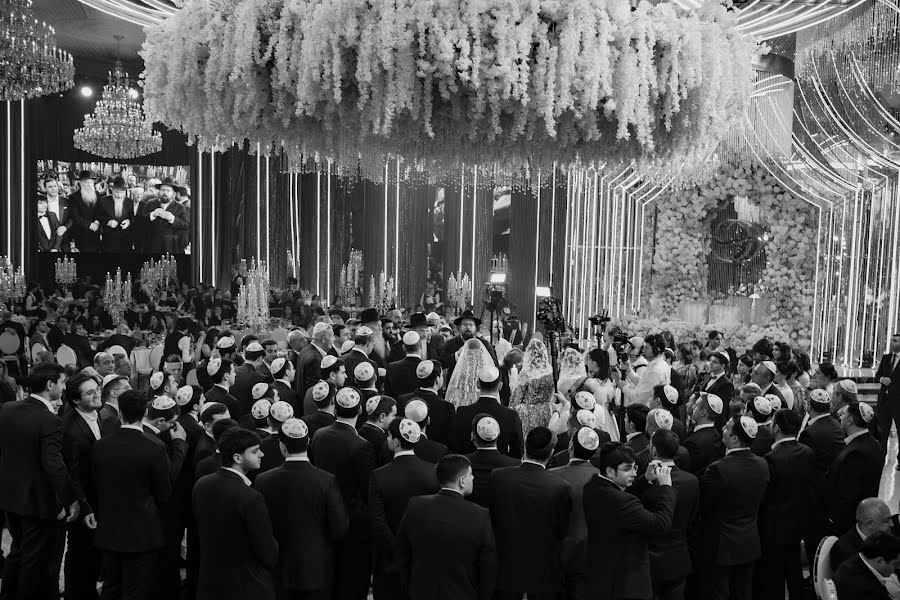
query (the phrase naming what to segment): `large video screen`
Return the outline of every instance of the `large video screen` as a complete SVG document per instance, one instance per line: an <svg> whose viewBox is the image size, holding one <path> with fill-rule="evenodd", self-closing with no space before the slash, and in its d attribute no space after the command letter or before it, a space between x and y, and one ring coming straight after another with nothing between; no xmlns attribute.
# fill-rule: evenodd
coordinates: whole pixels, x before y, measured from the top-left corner
<svg viewBox="0 0 900 600"><path fill-rule="evenodd" d="M72 163L50 160L39 160L37 171L34 229L34 240L39 252L79 252L86 253L189 254L192 240L191 190L188 166L125 165L114 163Z"/></svg>

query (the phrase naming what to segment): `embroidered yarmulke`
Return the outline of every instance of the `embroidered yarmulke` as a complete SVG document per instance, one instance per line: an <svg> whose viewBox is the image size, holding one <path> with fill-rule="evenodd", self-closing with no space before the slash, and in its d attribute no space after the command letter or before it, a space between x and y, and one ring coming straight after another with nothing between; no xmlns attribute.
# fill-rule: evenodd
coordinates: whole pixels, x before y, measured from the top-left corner
<svg viewBox="0 0 900 600"><path fill-rule="evenodd" d="M354 376L356 380L366 382L372 379L375 374L375 369L371 363L363 361L358 364L354 369Z"/></svg>
<svg viewBox="0 0 900 600"><path fill-rule="evenodd" d="M866 424L870 423L874 417L875 413L873 408L868 404L864 402L860 402L858 405L860 414L863 420Z"/></svg>
<svg viewBox="0 0 900 600"><path fill-rule="evenodd" d="M356 336L370 336L374 335L374 331L370 328L366 326L360 326L356 332Z"/></svg>
<svg viewBox="0 0 900 600"><path fill-rule="evenodd" d="M323 334L327 330L332 330L331 325L323 322L319 322L314 325L312 333L313 337L317 337Z"/></svg>
<svg viewBox="0 0 900 600"><path fill-rule="evenodd" d="M164 373L160 372L156 372L151 375L150 380L150 387L155 390L158 390L162 385L165 379Z"/></svg>
<svg viewBox="0 0 900 600"><path fill-rule="evenodd" d="M399 426L399 431L402 438L408 442L414 444L420 440L421 436L421 431L419 425L411 419L402 419Z"/></svg>
<svg viewBox="0 0 900 600"><path fill-rule="evenodd" d="M287 358L279 357L274 359L270 365L270 372L274 374L279 373L285 366L287 362Z"/></svg>
<svg viewBox="0 0 900 600"><path fill-rule="evenodd" d="M248 352L263 352L264 350L261 344L257 341L253 341L247 345L246 350Z"/></svg>
<svg viewBox="0 0 900 600"><path fill-rule="evenodd" d="M665 385L663 389L663 393L670 404L677 404L680 396L678 390L674 387L670 385Z"/></svg>
<svg viewBox="0 0 900 600"><path fill-rule="evenodd" d="M753 405L756 411L765 416L771 414L772 411L771 404L767 397L763 396L756 396L753 401Z"/></svg>
<svg viewBox="0 0 900 600"><path fill-rule="evenodd" d="M810 392L809 397L810 401L819 404L831 404L831 396L826 390L822 389L815 389Z"/></svg>
<svg viewBox="0 0 900 600"><path fill-rule="evenodd" d="M479 438L480 438L486 442L492 442L498 439L500 434L500 426L496 419L488 416L480 419L476 425L476 432Z"/></svg>
<svg viewBox="0 0 900 600"><path fill-rule="evenodd" d="M765 397L768 401L772 412L774 412L781 409L783 404L781 398L773 394L766 394Z"/></svg>
<svg viewBox="0 0 900 600"><path fill-rule="evenodd" d="M236 344L234 338L229 336L225 336L220 338L217 342L216 347L222 350L227 350L233 348Z"/></svg>
<svg viewBox="0 0 900 600"><path fill-rule="evenodd" d="M487 384L491 384L495 382L500 378L500 374L498 369L492 365L487 365L480 370L478 375L480 382Z"/></svg>
<svg viewBox="0 0 900 600"><path fill-rule="evenodd" d="M589 410L582 409L577 411L576 418L579 424L586 427L595 427L596 423L596 418L593 412Z"/></svg>
<svg viewBox="0 0 900 600"><path fill-rule="evenodd" d="M403 335L402 341L404 345L412 346L417 344L421 341L421 337L418 332L413 331L409 331Z"/></svg>
<svg viewBox="0 0 900 600"><path fill-rule="evenodd" d="M171 398L167 396L157 396L152 403L152 407L157 410L161 411L165 411L170 409L176 406L176 402Z"/></svg>
<svg viewBox="0 0 900 600"><path fill-rule="evenodd" d="M431 326L439 326L441 322L441 317L435 312L431 312L426 315L426 319L427 323Z"/></svg>
<svg viewBox="0 0 900 600"><path fill-rule="evenodd" d="M335 400L338 405L343 408L349 409L357 407L360 403L360 395L354 388L342 388L337 392Z"/></svg>
<svg viewBox="0 0 900 600"><path fill-rule="evenodd" d="M319 381L313 386L312 391L312 396L315 402L319 402L325 399L328 395L330 391L330 388L328 383L324 381Z"/></svg>
<svg viewBox="0 0 900 600"><path fill-rule="evenodd" d="M381 400L381 396L376 395L371 397L366 401L365 406L366 414L371 415L377 408Z"/></svg>
<svg viewBox="0 0 900 600"><path fill-rule="evenodd" d="M320 369L327 369L334 365L338 360L335 356L331 355L327 355L322 358L320 365Z"/></svg>
<svg viewBox="0 0 900 600"><path fill-rule="evenodd" d="M766 360L761 362L757 368L763 367L769 371L774 375L777 371L777 368L774 362Z"/></svg>
<svg viewBox="0 0 900 600"><path fill-rule="evenodd" d="M271 410L272 404L268 399L259 399L251 406L251 415L254 419L259 420L266 419L269 415Z"/></svg>
<svg viewBox="0 0 900 600"><path fill-rule="evenodd" d="M115 374L110 374L103 377L101 387L104 388L111 383L117 380L122 380L127 379L122 376Z"/></svg>
<svg viewBox="0 0 900 600"><path fill-rule="evenodd" d="M294 418L288 418L281 426L280 430L286 436L293 439L301 439L308 436L309 430L305 422L300 419Z"/></svg>
<svg viewBox="0 0 900 600"><path fill-rule="evenodd" d="M340 352L342 355L350 351L355 345L355 343L351 340L347 340L342 343L341 347Z"/></svg>
<svg viewBox="0 0 900 600"><path fill-rule="evenodd" d="M277 421L282 423L294 416L294 411L292 406L288 403L284 401L277 401L270 406L269 416L270 416Z"/></svg>
<svg viewBox="0 0 900 600"><path fill-rule="evenodd" d="M596 404L595 396L590 392L584 391L580 391L576 393L574 398L576 406L580 409L593 410Z"/></svg>
<svg viewBox="0 0 900 600"><path fill-rule="evenodd" d="M844 379L839 381L838 385L842 389L848 393L853 394L858 394L858 389L856 383L852 380L848 379Z"/></svg>
<svg viewBox="0 0 900 600"><path fill-rule="evenodd" d="M176 403L180 406L185 406L192 400L193 396L193 389L190 385L186 385L181 387L177 390L175 399Z"/></svg>
<svg viewBox="0 0 900 600"><path fill-rule="evenodd" d="M418 379L426 379L431 376L434 370L435 364L432 360L424 360L419 362L416 368L416 375Z"/></svg>
<svg viewBox="0 0 900 600"><path fill-rule="evenodd" d="M257 400L263 398L269 390L269 383L261 382L254 385L251 390L251 395L254 400Z"/></svg>
<svg viewBox="0 0 900 600"><path fill-rule="evenodd" d="M755 439L757 435L758 431L758 425L755 420L749 417L741 416L739 422L741 427L744 431L751 439Z"/></svg>
<svg viewBox="0 0 900 600"><path fill-rule="evenodd" d="M215 375L220 369L223 361L219 358L213 358L209 360L206 369L208 374L211 376Z"/></svg>
<svg viewBox="0 0 900 600"><path fill-rule="evenodd" d="M711 411L718 415L722 415L724 408L724 404L722 399L718 396L714 394L706 394L706 401Z"/></svg>
<svg viewBox="0 0 900 600"><path fill-rule="evenodd" d="M423 400L416 398L408 402L404 411L406 418L411 419L417 423L423 422L428 417L428 406Z"/></svg>
<svg viewBox="0 0 900 600"><path fill-rule="evenodd" d="M577 434L577 439L579 444L586 449L590 451L596 450L600 444L599 436L593 428L586 426L581 428L580 428Z"/></svg>
<svg viewBox="0 0 900 600"><path fill-rule="evenodd" d="M654 409L655 414L654 418L658 427L665 430L671 430L673 425L673 417L669 411L661 409Z"/></svg>

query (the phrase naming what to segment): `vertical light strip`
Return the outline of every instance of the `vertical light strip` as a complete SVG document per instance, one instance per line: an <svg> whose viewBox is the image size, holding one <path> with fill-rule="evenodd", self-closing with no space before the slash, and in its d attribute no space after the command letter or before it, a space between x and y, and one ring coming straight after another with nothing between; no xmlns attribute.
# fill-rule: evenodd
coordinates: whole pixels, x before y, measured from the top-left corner
<svg viewBox="0 0 900 600"><path fill-rule="evenodd" d="M565 304L567 308L567 318L571 323L573 311L571 307L571 296L569 292L569 287L570 277L569 273L570 265L570 258L572 255L570 244L570 228L572 209L572 170L570 167L567 172L566 187L566 213L567 217L564 224L564 251L563 274L563 296Z"/></svg>
<svg viewBox="0 0 900 600"><path fill-rule="evenodd" d="M216 192L216 173L215 169L216 161L216 151L214 147L210 152L210 212L211 230L210 234L211 248L211 279L213 286L218 285L217 270L217 254L218 250L217 243L218 236L216 227L217 223L216 204L217 199Z"/></svg>
<svg viewBox="0 0 900 600"><path fill-rule="evenodd" d="M260 210L261 198L260 185L261 163L261 148L260 143L257 143L256 164L256 223L257 243L256 260L261 260L261 215Z"/></svg>
<svg viewBox="0 0 900 600"><path fill-rule="evenodd" d="M813 362L818 362L815 352L816 334L816 324L818 317L819 285L819 275L821 259L822 216L822 206L817 204L818 212L817 240L816 249L816 260L814 280L814 288L813 292L814 302L812 324L810 338L811 347L810 348L810 357Z"/></svg>
<svg viewBox="0 0 900 600"><path fill-rule="evenodd" d="M552 168L553 168L552 177L551 211L551 227L550 254L549 277L549 284L552 289L554 282L554 257L555 235L556 200L556 178L557 166L554 161Z"/></svg>
<svg viewBox="0 0 900 600"><path fill-rule="evenodd" d="M321 166L316 164L316 179L317 183L316 196L316 217L317 221L316 234L316 295L321 295L320 277L321 269L321 240L320 236L321 228Z"/></svg>
<svg viewBox="0 0 900 600"><path fill-rule="evenodd" d="M288 179L289 193L290 227L290 242L291 252L293 260L291 266L291 273L296 279L296 263L297 253L296 249L295 210L296 203L295 186L296 174L291 172Z"/></svg>
<svg viewBox="0 0 900 600"><path fill-rule="evenodd" d="M900 258L898 258L898 236L900 236L900 174L898 174L898 183L895 189L895 198L892 204L894 211L894 241L893 248L892 269L889 278L891 282L890 303L890 312L888 316L888 341L890 336L897 332L897 296L898 292L897 288L900 277Z"/></svg>
<svg viewBox="0 0 900 600"><path fill-rule="evenodd" d="M862 329L859 336L859 355L861 360L863 354L865 345L867 341L873 341L872 337L877 338L877 332L872 331L868 326L866 320L866 315L868 311L868 304L865 297L869 288L870 273L872 272L870 257L872 256L872 247L874 235L873 227L874 221L872 218L873 206L875 198L875 191L873 187L872 196L869 206L869 211L864 213L868 221L868 244L864 255L866 260L861 261L865 269L864 278L864 284L861 289L862 305L863 312L862 319Z"/></svg>
<svg viewBox="0 0 900 600"><path fill-rule="evenodd" d="M842 204L840 232L837 249L839 258L838 265L838 280L836 290L842 290L844 259L844 255L845 233L846 229L845 225L847 204L846 196ZM832 345L835 355L833 358L835 362L837 361L838 339L839 331L838 322L840 311L840 299L837 300L838 304L835 309L835 321L833 329L834 333ZM846 366L846 354L843 359L845 359L844 366Z"/></svg>
<svg viewBox="0 0 900 600"><path fill-rule="evenodd" d="M534 286L531 292L533 297L533 312L532 321L533 331L536 331L536 312L537 302L536 289L538 282L538 262L540 235L540 218L541 200L541 172L538 168L537 194L536 203L535 234L535 248L534 271Z"/></svg>
<svg viewBox="0 0 900 600"><path fill-rule="evenodd" d="M196 248L192 249L197 257L199 266L198 275L200 283L204 283L203 246L203 237L202 233L203 223L202 213L203 199L202 189L203 173L203 155L198 143L197 151L198 159L198 169L197 171L198 179L196 183L197 213Z"/></svg>
<svg viewBox="0 0 900 600"><path fill-rule="evenodd" d="M383 267L382 271L387 277L388 253L388 248L387 244L388 234L388 229L387 225L388 221L388 193L389 179L388 162L386 160L384 170L384 204L383 227Z"/></svg>
<svg viewBox="0 0 900 600"><path fill-rule="evenodd" d="M6 142L7 149L6 156L7 156L5 177L7 190L6 199L6 209L5 214L7 225L6 254L10 258L12 254L11 232L12 214L12 179L11 175L12 167L12 159L11 136L9 132L11 131L11 101L6 101Z"/></svg>
<svg viewBox="0 0 900 600"><path fill-rule="evenodd" d="M856 315L851 313L856 311L855 295L856 279L855 275L856 247L856 241L858 221L859 195L859 188L857 188L854 194L853 203L853 210L851 222L852 226L850 244L850 255L848 271L848 292L846 300L846 320L844 330L844 366L852 366L851 362L852 334L853 326L856 320Z"/></svg>
<svg viewBox="0 0 900 600"><path fill-rule="evenodd" d="M400 288L399 267L399 224L400 202L400 160L399 156L396 160L396 193L395 216L395 232L394 255L394 270L395 292L397 305L400 306L400 296L399 292Z"/></svg>
<svg viewBox="0 0 900 600"><path fill-rule="evenodd" d="M599 194L597 193L598 189L598 175L595 170L594 179L593 192L590 204L590 212L585 223L590 223L590 227L589 231L590 239L589 269L591 273L595 272L599 258L598 254L599 246L599 230L597 221ZM596 285L590 285L588 288L588 301L586 310L583 313L583 317L580 330L587 331L588 317L596 313L595 305L599 304L598 299L598 290Z"/></svg>
<svg viewBox="0 0 900 600"><path fill-rule="evenodd" d="M460 194L460 212L458 224L459 244L459 248L457 268L457 273L462 273L462 255L464 231L464 200L465 176L464 178L465 165L463 164L461 171Z"/></svg>
<svg viewBox="0 0 900 600"><path fill-rule="evenodd" d="M331 209L331 191L332 169L332 159L329 158L327 165L328 170L327 175L327 193L326 200L327 204L326 217L326 231L327 235L326 240L326 300L327 306L331 306L331 300L330 275L332 250L331 243L331 222L332 218Z"/></svg>
<svg viewBox="0 0 900 600"><path fill-rule="evenodd" d="M266 248L266 265L268 266L271 261L270 250L271 242L270 219L270 166L271 156L267 156L265 165L266 169L266 173L265 182L266 186L265 199L266 213L265 217L266 225L266 234L265 238Z"/></svg>
<svg viewBox="0 0 900 600"><path fill-rule="evenodd" d="M19 216L20 249L19 262L20 266L25 264L25 227L26 217L25 206L27 206L25 172L25 163L26 159L25 152L25 102L23 98L20 102L20 175L21 199L18 205L20 209Z"/></svg>
<svg viewBox="0 0 900 600"><path fill-rule="evenodd" d="M477 199L478 165L474 166L473 187L473 204L472 227L471 261L471 274L473 285L476 286L480 283L475 281L476 274L475 261L476 231ZM473 295L474 295L474 288L473 286Z"/></svg>

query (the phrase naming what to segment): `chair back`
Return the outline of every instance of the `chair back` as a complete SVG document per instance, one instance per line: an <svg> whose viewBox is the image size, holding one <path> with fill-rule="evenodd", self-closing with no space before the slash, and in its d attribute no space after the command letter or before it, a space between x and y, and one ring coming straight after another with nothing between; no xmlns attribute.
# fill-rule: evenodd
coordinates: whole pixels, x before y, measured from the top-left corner
<svg viewBox="0 0 900 600"><path fill-rule="evenodd" d="M73 349L63 344L61 345L56 354L56 360L58 364L64 367L77 364L77 357Z"/></svg>
<svg viewBox="0 0 900 600"><path fill-rule="evenodd" d="M150 367L154 370L161 370L160 365L163 357L163 353L164 349L161 343L150 350L149 361Z"/></svg>
<svg viewBox="0 0 900 600"><path fill-rule="evenodd" d="M34 343L31 347L31 351L32 363L37 362L39 353L46 351L46 348L40 343Z"/></svg>
<svg viewBox="0 0 900 600"><path fill-rule="evenodd" d="M831 550L838 539L836 536L826 536L820 543L817 549L812 567L812 579L817 597L821 600L829 600L826 584L825 582L832 580L833 574L831 566L830 555Z"/></svg>
<svg viewBox="0 0 900 600"><path fill-rule="evenodd" d="M838 600L835 583L830 579L825 579L824 582L827 595L825 600Z"/></svg>
<svg viewBox="0 0 900 600"><path fill-rule="evenodd" d="M151 365L150 360L150 350L145 348L136 348L132 351L131 358L132 367L139 375L150 375L154 369Z"/></svg>
<svg viewBox="0 0 900 600"><path fill-rule="evenodd" d="M5 330L0 336L0 351L4 355L14 355L18 352L21 342L19 336L16 334Z"/></svg>

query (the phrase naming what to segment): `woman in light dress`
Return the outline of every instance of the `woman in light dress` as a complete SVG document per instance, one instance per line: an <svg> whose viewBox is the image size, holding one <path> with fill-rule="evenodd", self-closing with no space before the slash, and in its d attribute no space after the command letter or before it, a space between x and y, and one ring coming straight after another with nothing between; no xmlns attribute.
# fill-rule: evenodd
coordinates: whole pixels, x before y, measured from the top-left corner
<svg viewBox="0 0 900 600"><path fill-rule="evenodd" d="M594 412L596 428L600 429L608 433L612 441L619 441L618 425L613 412L610 409L610 402L614 402L620 392L608 377L609 370L607 354L602 351L594 353L606 369L598 368L598 376L607 373L606 379L600 379L593 377L588 377L586 368L584 355L573 348L565 348L560 359L560 373L557 388L570 402L574 401L575 394L579 391L587 391L592 393L595 401Z"/></svg>
<svg viewBox="0 0 900 600"><path fill-rule="evenodd" d="M527 435L531 430L537 427L544 427L548 425L552 412L551 404L554 392L553 371L544 342L533 338L528 345L524 353L523 364L516 386L512 391L509 406L519 414L523 429L523 435Z"/></svg>

